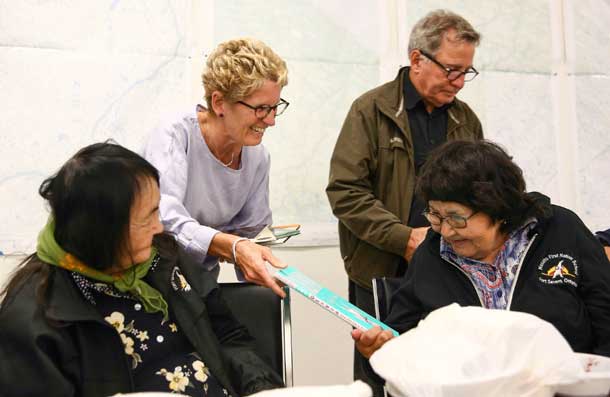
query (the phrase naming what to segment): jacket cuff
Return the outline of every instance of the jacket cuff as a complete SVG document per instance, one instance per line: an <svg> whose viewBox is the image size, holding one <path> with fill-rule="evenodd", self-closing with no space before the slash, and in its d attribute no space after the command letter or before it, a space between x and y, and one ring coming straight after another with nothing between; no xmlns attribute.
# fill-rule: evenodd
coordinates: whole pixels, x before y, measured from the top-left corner
<svg viewBox="0 0 610 397"><path fill-rule="evenodd" d="M400 256L404 256L407 245L410 235L412 229L409 227L401 223L397 223L392 226L388 239L388 246L387 250L395 254Z"/></svg>

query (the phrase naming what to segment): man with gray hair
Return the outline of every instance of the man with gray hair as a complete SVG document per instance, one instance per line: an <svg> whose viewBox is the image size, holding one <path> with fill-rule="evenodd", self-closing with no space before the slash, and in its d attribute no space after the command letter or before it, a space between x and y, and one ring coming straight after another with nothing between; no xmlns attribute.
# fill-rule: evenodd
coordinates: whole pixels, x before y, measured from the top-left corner
<svg viewBox="0 0 610 397"><path fill-rule="evenodd" d="M366 311L374 315L371 279L383 277L395 277L403 275L409 260L427 232L428 224L422 213L426 204L413 196L417 173L431 150L448 140L463 139L473 140L483 138L481 123L469 106L457 99L456 95L464 85L479 75L473 65L475 49L480 40L480 34L461 16L446 10L436 10L428 14L416 23L411 33L408 50L410 65L399 70L396 79L366 93L354 101L345 120L331 159L329 182L326 190L333 212L339 220L340 249L349 279L349 301ZM363 371L364 358L355 351L354 378L372 383ZM377 387L374 394L378 396L382 389Z"/></svg>

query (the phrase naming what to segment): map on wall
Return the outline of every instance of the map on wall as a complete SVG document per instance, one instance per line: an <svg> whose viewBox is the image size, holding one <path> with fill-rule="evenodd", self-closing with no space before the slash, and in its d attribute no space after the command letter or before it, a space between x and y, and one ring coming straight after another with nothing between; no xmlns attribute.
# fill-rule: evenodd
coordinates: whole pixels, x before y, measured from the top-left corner
<svg viewBox="0 0 610 397"><path fill-rule="evenodd" d="M324 191L328 174L328 163L339 130L351 101L378 83L378 56L375 45L378 20L365 8L352 11L357 22L345 19L342 6L313 0L291 4L274 0L263 7L272 12L276 24L261 23L259 3L236 1L217 1L151 0L132 2L113 0L65 4L59 0L42 2L0 2L0 85L4 99L0 119L0 155L2 159L0 173L0 217L4 224L0 231L0 251L5 254L33 252L37 235L49 213L37 191L42 181L51 175L80 148L91 143L111 139L138 152L147 134L167 115L194 107L193 97L203 98L199 75L203 59L210 48L201 48L201 43L217 43L235 37L250 36L262 39L288 62L290 82L282 94L291 104L288 110L266 134L264 142L271 154L271 203L275 223L301 223L305 227L296 244L316 244L336 241L336 222L330 210ZM201 28L203 20L214 21L214 26Z"/></svg>
<svg viewBox="0 0 610 397"><path fill-rule="evenodd" d="M32 2L4 2L0 11L0 83L4 99L0 122L0 157L2 161L0 172L0 217L4 225L0 230L0 252L9 253L34 251L37 231L44 225L48 212L37 193L38 185L81 147L91 143L111 139L137 151L143 138L156 124L158 114L166 111L168 106L182 106L188 96L189 78L187 74L189 61L187 33L184 28L189 9L186 1L94 2L77 2L67 6L62 1Z"/></svg>

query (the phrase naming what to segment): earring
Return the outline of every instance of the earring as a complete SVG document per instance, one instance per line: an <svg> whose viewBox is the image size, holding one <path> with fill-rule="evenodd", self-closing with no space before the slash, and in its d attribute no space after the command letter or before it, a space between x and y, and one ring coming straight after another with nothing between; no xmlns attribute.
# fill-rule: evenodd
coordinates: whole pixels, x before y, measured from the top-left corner
<svg viewBox="0 0 610 397"><path fill-rule="evenodd" d="M224 116L223 112L222 114L221 112L219 115L220 118L223 118Z"/></svg>

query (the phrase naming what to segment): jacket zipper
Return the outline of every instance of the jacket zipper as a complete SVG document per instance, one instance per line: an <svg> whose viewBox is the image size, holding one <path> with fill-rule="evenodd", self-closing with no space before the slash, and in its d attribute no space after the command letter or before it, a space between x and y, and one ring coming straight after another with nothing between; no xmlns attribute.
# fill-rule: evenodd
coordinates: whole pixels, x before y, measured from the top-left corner
<svg viewBox="0 0 610 397"><path fill-rule="evenodd" d="M459 270L471 284L475 293L475 294L479 300L480 306L484 307L483 301L482 300L478 292L474 283L463 269L453 262L447 259L443 258L442 259L450 264Z"/></svg>
<svg viewBox="0 0 610 397"><path fill-rule="evenodd" d="M506 310L510 310L515 289L522 266L523 263L531 247L537 236L537 234L535 234L530 241L526 249L522 255L518 266L516 275L512 285L507 305Z"/></svg>

